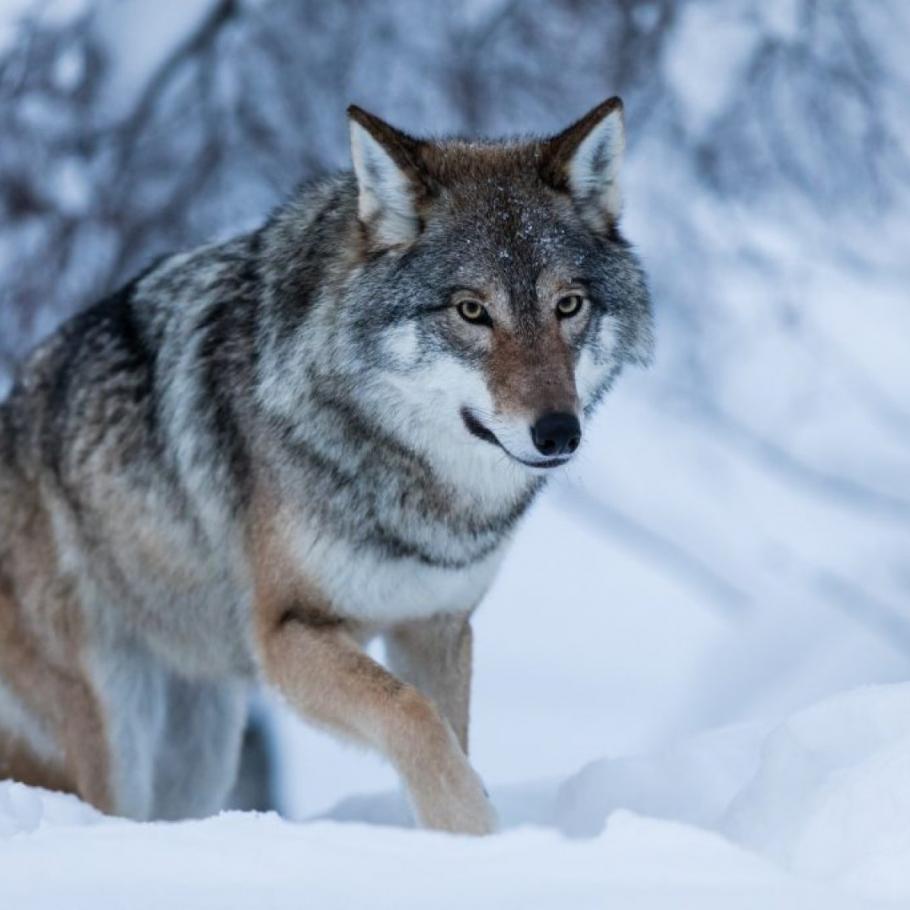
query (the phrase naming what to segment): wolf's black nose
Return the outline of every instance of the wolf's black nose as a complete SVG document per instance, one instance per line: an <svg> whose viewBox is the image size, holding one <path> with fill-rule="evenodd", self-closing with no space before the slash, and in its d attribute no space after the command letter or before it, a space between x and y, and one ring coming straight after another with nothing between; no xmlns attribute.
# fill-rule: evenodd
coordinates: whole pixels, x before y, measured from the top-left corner
<svg viewBox="0 0 910 910"><path fill-rule="evenodd" d="M534 445L545 456L556 456L569 455L577 449L581 439L581 428L577 417L573 414L565 412L554 412L541 416L532 427L531 434Z"/></svg>

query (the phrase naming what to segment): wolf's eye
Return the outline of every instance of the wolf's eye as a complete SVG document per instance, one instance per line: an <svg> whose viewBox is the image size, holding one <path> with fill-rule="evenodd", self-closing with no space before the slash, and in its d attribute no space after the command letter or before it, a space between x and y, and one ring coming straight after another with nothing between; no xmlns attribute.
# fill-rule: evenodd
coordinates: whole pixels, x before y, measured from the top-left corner
<svg viewBox="0 0 910 910"><path fill-rule="evenodd" d="M467 322L492 326L492 321L486 308L476 300L467 299L457 303L456 308L460 316Z"/></svg>
<svg viewBox="0 0 910 910"><path fill-rule="evenodd" d="M559 299L556 305L556 311L558 318L569 318L578 314L582 308L584 301L584 297L580 294L575 293L567 295Z"/></svg>

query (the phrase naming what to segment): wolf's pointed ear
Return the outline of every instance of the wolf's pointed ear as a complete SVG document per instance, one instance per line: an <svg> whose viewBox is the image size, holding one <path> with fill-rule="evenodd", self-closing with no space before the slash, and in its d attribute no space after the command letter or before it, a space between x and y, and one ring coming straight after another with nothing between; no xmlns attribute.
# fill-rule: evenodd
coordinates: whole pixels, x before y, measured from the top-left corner
<svg viewBox="0 0 910 910"><path fill-rule="evenodd" d="M541 177L556 189L569 193L578 205L583 216L593 229L606 232L612 228L619 216L621 208L621 192L619 182L619 173L625 143L622 100L617 97L612 97L591 110L579 120L551 139L544 142L541 161Z"/></svg>
<svg viewBox="0 0 910 910"><path fill-rule="evenodd" d="M352 104L348 109L353 164L358 186L358 217L378 246L387 247L410 243L417 237L421 226L416 204L427 190L420 176L419 157L421 142L391 126L379 118Z"/></svg>

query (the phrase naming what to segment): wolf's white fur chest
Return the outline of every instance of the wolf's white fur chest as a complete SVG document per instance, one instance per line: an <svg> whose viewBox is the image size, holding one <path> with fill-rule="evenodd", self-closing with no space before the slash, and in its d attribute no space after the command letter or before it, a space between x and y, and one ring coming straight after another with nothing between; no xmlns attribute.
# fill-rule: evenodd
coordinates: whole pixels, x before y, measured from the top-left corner
<svg viewBox="0 0 910 910"><path fill-rule="evenodd" d="M361 621L382 626L442 613L467 611L475 607L491 584L506 549L505 541L491 553L463 568L447 568L426 564L415 558L393 558L328 534L324 530L314 531L301 527L294 534L294 548L304 572L339 613Z"/></svg>

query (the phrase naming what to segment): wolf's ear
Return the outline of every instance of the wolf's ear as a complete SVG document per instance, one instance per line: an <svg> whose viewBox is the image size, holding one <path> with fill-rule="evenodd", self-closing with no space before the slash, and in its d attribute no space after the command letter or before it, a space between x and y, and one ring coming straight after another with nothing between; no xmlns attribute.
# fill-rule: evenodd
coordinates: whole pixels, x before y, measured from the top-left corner
<svg viewBox="0 0 910 910"><path fill-rule="evenodd" d="M544 142L541 163L541 176L548 183L561 191L568 192L577 203L583 216L594 230L609 231L618 219L621 208L619 173L625 143L622 100L614 96L599 105L555 137Z"/></svg>
<svg viewBox="0 0 910 910"><path fill-rule="evenodd" d="M427 190L421 179L419 163L420 141L396 129L377 117L352 104L348 109L353 164L358 186L358 217L378 246L387 247L410 243L415 239L421 228L416 203Z"/></svg>

